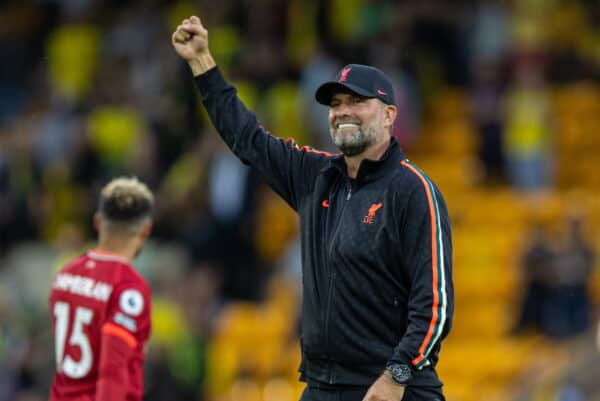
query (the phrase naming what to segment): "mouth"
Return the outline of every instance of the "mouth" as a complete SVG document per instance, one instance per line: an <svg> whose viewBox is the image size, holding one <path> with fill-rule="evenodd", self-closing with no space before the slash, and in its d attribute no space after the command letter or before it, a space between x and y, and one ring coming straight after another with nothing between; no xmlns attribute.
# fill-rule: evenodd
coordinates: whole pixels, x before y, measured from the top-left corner
<svg viewBox="0 0 600 401"><path fill-rule="evenodd" d="M355 123L338 123L335 125L336 129L357 128L359 127L359 124Z"/></svg>

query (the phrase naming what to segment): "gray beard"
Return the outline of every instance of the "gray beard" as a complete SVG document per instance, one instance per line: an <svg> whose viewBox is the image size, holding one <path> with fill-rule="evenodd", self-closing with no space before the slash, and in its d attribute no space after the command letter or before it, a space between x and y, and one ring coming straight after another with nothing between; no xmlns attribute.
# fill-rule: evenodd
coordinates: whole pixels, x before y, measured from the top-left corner
<svg viewBox="0 0 600 401"><path fill-rule="evenodd" d="M362 143L348 143L342 144L338 146L340 150L345 156L350 157L358 155L362 153L367 149L370 144L371 143L364 142L360 142Z"/></svg>
<svg viewBox="0 0 600 401"><path fill-rule="evenodd" d="M335 130L331 129L331 135L335 144L345 156L350 157L358 155L362 153L369 147L375 143L375 136L367 134L363 130L359 130L355 137L343 139L339 136L334 136L334 131Z"/></svg>

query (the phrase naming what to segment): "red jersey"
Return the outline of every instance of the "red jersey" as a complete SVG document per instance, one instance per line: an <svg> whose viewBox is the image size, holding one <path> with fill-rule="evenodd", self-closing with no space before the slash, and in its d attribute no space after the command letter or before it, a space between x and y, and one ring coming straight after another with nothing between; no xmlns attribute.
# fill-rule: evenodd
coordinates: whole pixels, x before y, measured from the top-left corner
<svg viewBox="0 0 600 401"><path fill-rule="evenodd" d="M150 310L151 291L148 284L126 259L119 256L92 250L74 260L62 269L54 279L49 298L50 309L52 316L55 340L56 371L51 390L50 401L137 401L142 400L144 349L151 331Z"/></svg>

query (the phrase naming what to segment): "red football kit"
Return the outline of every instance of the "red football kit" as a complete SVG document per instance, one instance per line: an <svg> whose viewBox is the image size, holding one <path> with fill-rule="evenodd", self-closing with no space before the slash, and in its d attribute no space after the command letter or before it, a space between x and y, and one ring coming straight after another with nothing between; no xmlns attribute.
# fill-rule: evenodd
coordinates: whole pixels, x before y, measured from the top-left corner
<svg viewBox="0 0 600 401"><path fill-rule="evenodd" d="M137 401L142 400L144 351L151 329L150 311L151 292L148 284L126 259L116 255L93 250L74 260L62 269L54 279L49 298L50 309L52 316L55 340L56 371L51 390L50 401Z"/></svg>

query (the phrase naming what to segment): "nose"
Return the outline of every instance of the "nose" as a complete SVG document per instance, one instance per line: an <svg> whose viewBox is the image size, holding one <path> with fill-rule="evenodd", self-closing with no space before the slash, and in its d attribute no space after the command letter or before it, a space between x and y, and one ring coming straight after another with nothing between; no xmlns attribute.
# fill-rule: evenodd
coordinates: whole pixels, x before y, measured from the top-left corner
<svg viewBox="0 0 600 401"><path fill-rule="evenodd" d="M336 107L331 109L331 113L334 118L340 117L349 116L352 114L349 106L345 103L341 103L336 106Z"/></svg>

